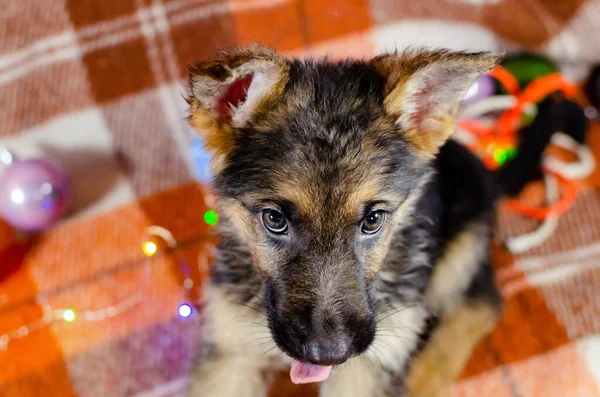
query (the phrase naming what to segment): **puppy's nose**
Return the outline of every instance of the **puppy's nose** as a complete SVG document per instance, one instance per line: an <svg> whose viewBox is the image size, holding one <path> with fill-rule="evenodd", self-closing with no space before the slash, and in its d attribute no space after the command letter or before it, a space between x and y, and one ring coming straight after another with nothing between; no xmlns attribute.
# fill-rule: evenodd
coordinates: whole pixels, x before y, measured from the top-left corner
<svg viewBox="0 0 600 397"><path fill-rule="evenodd" d="M351 357L351 345L347 339L341 338L326 337L311 341L307 343L306 355L306 359L313 364L325 366L336 365L343 363Z"/></svg>

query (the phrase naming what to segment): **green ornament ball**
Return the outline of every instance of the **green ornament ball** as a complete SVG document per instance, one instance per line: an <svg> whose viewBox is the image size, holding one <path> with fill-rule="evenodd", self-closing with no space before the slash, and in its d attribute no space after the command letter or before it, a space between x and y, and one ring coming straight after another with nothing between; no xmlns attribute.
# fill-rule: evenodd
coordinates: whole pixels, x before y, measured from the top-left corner
<svg viewBox="0 0 600 397"><path fill-rule="evenodd" d="M513 75L519 83L521 91L522 90L533 81L539 78L559 71L555 64L545 57L539 55L528 53L521 53L506 57L502 62L501 65Z"/></svg>

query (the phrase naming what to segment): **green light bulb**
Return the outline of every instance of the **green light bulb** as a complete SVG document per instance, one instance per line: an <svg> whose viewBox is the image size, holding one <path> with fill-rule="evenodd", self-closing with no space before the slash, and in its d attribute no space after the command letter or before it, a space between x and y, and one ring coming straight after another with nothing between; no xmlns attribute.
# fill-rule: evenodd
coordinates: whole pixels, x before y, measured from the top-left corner
<svg viewBox="0 0 600 397"><path fill-rule="evenodd" d="M493 154L494 160L500 165L504 164L507 159L508 158L507 153L504 149L496 149Z"/></svg>
<svg viewBox="0 0 600 397"><path fill-rule="evenodd" d="M64 321L69 322L75 321L76 315L73 309L68 309L64 311L62 315L64 320Z"/></svg>
<svg viewBox="0 0 600 397"><path fill-rule="evenodd" d="M211 210L208 210L204 215L204 221L209 225L216 225L218 222L218 215L215 211Z"/></svg>

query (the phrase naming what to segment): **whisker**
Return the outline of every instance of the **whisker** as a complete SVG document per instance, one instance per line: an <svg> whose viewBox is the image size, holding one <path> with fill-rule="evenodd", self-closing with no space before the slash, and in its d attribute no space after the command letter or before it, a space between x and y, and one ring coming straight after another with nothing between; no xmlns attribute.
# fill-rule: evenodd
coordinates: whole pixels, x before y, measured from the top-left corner
<svg viewBox="0 0 600 397"><path fill-rule="evenodd" d="M269 336L271 336L269 331L267 331L263 330L263 331L252 332L252 333L247 334L247 336L251 336L261 334L265 334Z"/></svg>
<svg viewBox="0 0 600 397"><path fill-rule="evenodd" d="M399 353L396 346L395 346L390 342L386 340L378 339L380 340L375 341L375 343L380 343L384 346L389 348L398 353Z"/></svg>
<svg viewBox="0 0 600 397"><path fill-rule="evenodd" d="M253 341L265 340L266 339L272 340L272 338L269 334L268 336L260 337L253 338Z"/></svg>
<svg viewBox="0 0 600 397"><path fill-rule="evenodd" d="M263 316L267 316L267 313L265 313L250 305L245 303L240 304L250 309Z"/></svg>
<svg viewBox="0 0 600 397"><path fill-rule="evenodd" d="M381 309L377 311L377 315L380 315L388 312L394 310L407 306L405 304L401 304L400 307L395 305L394 303L389 303L389 304L385 306Z"/></svg>
<svg viewBox="0 0 600 397"><path fill-rule="evenodd" d="M267 354L278 347L276 344L275 346L274 346L268 350L266 351L262 354L263 356Z"/></svg>
<svg viewBox="0 0 600 397"><path fill-rule="evenodd" d="M392 326L381 326L383 327L378 326L377 329L378 330L399 330L412 329L412 327L410 326L400 326L396 327Z"/></svg>
<svg viewBox="0 0 600 397"><path fill-rule="evenodd" d="M417 304L412 304L414 305L407 305L402 307L381 319L376 319L379 321L383 321L388 318L401 312L407 309L417 306Z"/></svg>
<svg viewBox="0 0 600 397"><path fill-rule="evenodd" d="M264 342L259 343L255 345L250 346L250 347L248 348L252 350L261 346L263 346L269 343L273 343L273 341L269 336L269 340L268 340ZM260 338L263 339L265 338Z"/></svg>
<svg viewBox="0 0 600 397"><path fill-rule="evenodd" d="M240 319L233 322L239 323L242 323L255 325L258 326L266 327L269 325L266 323L259 323L257 322Z"/></svg>
<svg viewBox="0 0 600 397"><path fill-rule="evenodd" d="M392 338L398 338L404 340L411 340L407 337L401 336L402 335L388 334L378 334L378 336Z"/></svg>
<svg viewBox="0 0 600 397"><path fill-rule="evenodd" d="M261 304L264 304L264 308L265 308L269 307L268 303L260 296L259 297L259 292L255 294L254 294L242 301L238 298L231 298L226 300L228 303L240 305L244 305L256 299L260 301ZM237 289L233 289L234 292ZM260 302L256 302L254 303L258 303Z"/></svg>
<svg viewBox="0 0 600 397"><path fill-rule="evenodd" d="M377 344L378 343L382 345L379 347L390 349L396 353L399 354L399 352L396 347L395 348L392 344L386 341L380 340L377 341L373 343ZM383 342L387 342L387 343L384 344Z"/></svg>
<svg viewBox="0 0 600 397"><path fill-rule="evenodd" d="M378 356L382 354L382 353L377 347L375 344L372 344L371 346L374 350L375 348L375 352L373 352L374 356L378 360L381 367L383 367L383 364L380 357Z"/></svg>
<svg viewBox="0 0 600 397"><path fill-rule="evenodd" d="M266 327L262 325L258 325L250 324L248 325L241 325L237 326L234 328L233 329L237 330L252 329L257 330L255 329L260 329L262 330L257 332L266 332L266 330L264 330Z"/></svg>
<svg viewBox="0 0 600 397"><path fill-rule="evenodd" d="M271 306L265 299L258 295L256 295L251 299L257 299L262 303L264 304L264 308L269 308Z"/></svg>
<svg viewBox="0 0 600 397"><path fill-rule="evenodd" d="M392 310L395 310L396 308L391 302L389 303L378 310L375 314L375 316L378 316L386 313Z"/></svg>

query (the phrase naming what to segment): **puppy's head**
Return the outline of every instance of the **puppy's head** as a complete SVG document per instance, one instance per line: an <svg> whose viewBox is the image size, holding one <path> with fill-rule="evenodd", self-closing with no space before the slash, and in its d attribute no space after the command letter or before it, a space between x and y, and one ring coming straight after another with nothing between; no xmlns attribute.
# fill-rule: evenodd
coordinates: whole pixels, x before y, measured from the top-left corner
<svg viewBox="0 0 600 397"><path fill-rule="evenodd" d="M288 61L269 49L256 47L218 54L214 59L200 63L190 69L191 107L190 122L201 134L213 155L213 168L223 216L234 225L239 238L249 246L255 268L264 279L272 336L281 349L298 361L319 365L334 365L365 351L373 340L376 327L374 315L375 299L374 280L382 266L395 230L407 222L422 185L430 173L430 163L453 129L453 122L460 100L478 75L491 69L497 60L489 55L445 52L415 52L380 56L368 62L348 61L339 63Z"/></svg>

